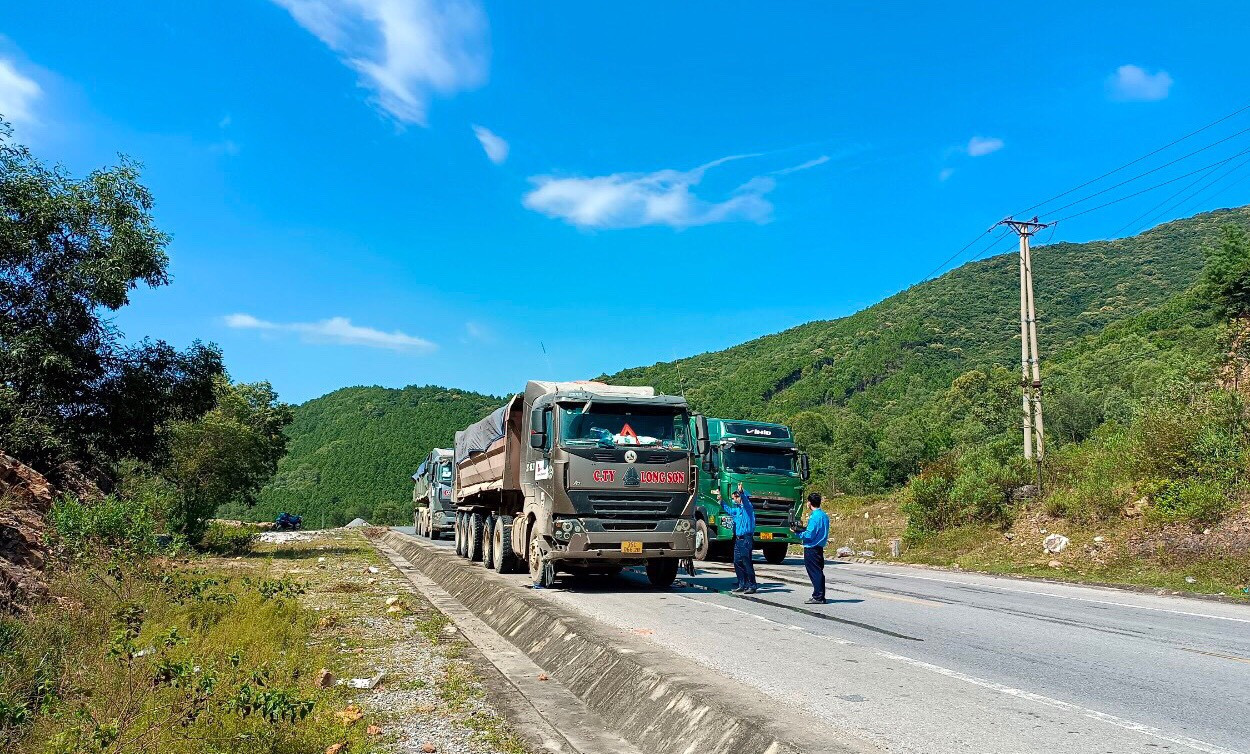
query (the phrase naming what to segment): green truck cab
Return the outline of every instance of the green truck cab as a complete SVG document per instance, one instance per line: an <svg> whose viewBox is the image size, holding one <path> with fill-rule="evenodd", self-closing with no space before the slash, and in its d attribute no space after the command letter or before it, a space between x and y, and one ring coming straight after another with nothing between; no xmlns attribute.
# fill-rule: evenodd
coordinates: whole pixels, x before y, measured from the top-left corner
<svg viewBox="0 0 1250 754"><path fill-rule="evenodd" d="M723 499L727 500L740 482L749 493L756 517L754 547L761 549L767 563L777 564L784 560L789 545L799 541L789 527L802 510L804 483L810 475L808 456L799 451L787 426L772 423L706 418L710 450L701 460L696 503L696 558L707 560L729 550L733 537L732 520L712 492L718 488Z"/></svg>

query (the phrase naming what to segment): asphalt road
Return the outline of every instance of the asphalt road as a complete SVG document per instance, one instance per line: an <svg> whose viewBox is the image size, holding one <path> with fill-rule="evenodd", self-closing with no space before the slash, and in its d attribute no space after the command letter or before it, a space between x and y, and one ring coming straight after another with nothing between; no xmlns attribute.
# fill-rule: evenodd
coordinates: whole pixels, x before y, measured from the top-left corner
<svg viewBox="0 0 1250 754"><path fill-rule="evenodd" d="M905 567L830 562L827 569L829 605L803 606L810 592L800 560L793 556L778 567L755 563L762 590L751 598L730 595L734 577L729 563L705 564L671 591L653 591L636 572L612 580L563 581L542 596L687 656L716 673L760 690L760 704L787 705L897 752L1197 752L1250 754L1250 607L1195 599ZM518 588L526 588L528 576L514 576Z"/></svg>

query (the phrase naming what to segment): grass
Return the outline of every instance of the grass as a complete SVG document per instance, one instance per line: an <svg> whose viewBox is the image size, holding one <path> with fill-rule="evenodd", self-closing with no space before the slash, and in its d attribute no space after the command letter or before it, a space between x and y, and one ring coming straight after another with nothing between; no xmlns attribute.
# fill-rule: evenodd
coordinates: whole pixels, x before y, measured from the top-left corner
<svg viewBox="0 0 1250 754"><path fill-rule="evenodd" d="M905 542L899 559L889 558L888 539L902 538L907 523L896 498L889 496L831 498L826 505L831 518L829 549L845 545L857 550L872 549L877 559L944 567L997 574L1045 578L1072 582L1146 587L1181 592L1193 592L1250 600L1244 589L1250 582L1250 552L1203 546L1204 541L1216 542L1221 532L1214 530L1206 535L1178 527L1161 527L1143 517L1083 523L1047 514L1041 510L1019 509L1009 529L993 525L966 525L928 535L917 541ZM1048 532L1062 533L1070 539L1070 545L1060 554L1046 553L1040 544ZM1181 537L1197 543L1183 555L1174 544Z"/></svg>
<svg viewBox="0 0 1250 754"><path fill-rule="evenodd" d="M362 724L345 725L332 714L346 704L346 692L340 688L318 689L313 681L319 668L340 665L331 648L314 641L320 616L299 604L297 583L262 570L244 576L216 561L110 560L105 552L55 574L51 587L61 602L39 606L24 620L9 619L0 624L0 708L9 712L0 723L0 739L6 751L62 753L144 752L313 754L335 743L346 743L354 753L372 751Z"/></svg>

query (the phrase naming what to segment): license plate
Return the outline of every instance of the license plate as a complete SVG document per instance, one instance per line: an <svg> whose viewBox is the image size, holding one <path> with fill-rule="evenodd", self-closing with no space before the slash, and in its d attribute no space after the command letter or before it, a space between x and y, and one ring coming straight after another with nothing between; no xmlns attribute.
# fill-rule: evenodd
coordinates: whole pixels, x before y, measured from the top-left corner
<svg viewBox="0 0 1250 754"><path fill-rule="evenodd" d="M621 543L621 549L623 553L641 554L643 551L643 543L639 541L626 541Z"/></svg>
<svg viewBox="0 0 1250 754"><path fill-rule="evenodd" d="M761 532L759 537L763 540L770 540L774 538L774 534L770 532Z"/></svg>

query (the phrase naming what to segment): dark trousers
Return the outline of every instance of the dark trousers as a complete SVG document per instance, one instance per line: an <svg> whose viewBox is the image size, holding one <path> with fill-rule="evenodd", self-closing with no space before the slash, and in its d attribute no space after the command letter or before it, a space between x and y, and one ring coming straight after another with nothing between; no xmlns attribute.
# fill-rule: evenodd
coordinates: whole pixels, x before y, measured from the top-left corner
<svg viewBox="0 0 1250 754"><path fill-rule="evenodd" d="M808 575L813 587L812 599L825 600L825 578L823 570L825 562L823 548L819 547L804 547L804 564Z"/></svg>
<svg viewBox="0 0 1250 754"><path fill-rule="evenodd" d="M738 582L738 587L744 589L757 587L756 578L752 561L752 552L753 544L751 536L739 536L734 538L734 554L733 563Z"/></svg>

